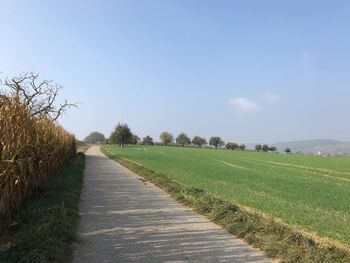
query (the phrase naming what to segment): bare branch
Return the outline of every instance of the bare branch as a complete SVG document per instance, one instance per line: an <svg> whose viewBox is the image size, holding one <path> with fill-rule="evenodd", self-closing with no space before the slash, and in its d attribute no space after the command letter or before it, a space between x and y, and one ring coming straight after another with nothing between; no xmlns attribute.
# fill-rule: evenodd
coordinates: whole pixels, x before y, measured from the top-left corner
<svg viewBox="0 0 350 263"><path fill-rule="evenodd" d="M56 116L52 118L55 122L65 111L66 113L66 110L72 107L77 107L77 104L68 103L67 101L67 99L63 105L62 103L56 113Z"/></svg>
<svg viewBox="0 0 350 263"><path fill-rule="evenodd" d="M48 80L39 80L39 74L31 72L27 72L15 77L10 80L6 78L4 85L6 87L13 93L17 95L20 100L27 105L33 116L40 118L48 117L55 121L69 108L73 107L77 107L77 105L73 103L69 103L66 101L58 106L55 105L58 96L60 91L63 87Z"/></svg>

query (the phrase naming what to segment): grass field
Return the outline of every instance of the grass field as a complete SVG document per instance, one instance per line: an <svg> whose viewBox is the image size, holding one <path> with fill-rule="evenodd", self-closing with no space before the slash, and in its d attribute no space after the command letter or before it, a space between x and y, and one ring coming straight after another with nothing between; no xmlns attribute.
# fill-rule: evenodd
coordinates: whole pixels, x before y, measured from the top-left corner
<svg viewBox="0 0 350 263"><path fill-rule="evenodd" d="M281 219L287 224L299 227L311 233L316 233L320 236L329 238L350 247L350 158L319 157L296 155L286 155L270 153L187 148L147 146L132 146L121 148L113 146L104 146L105 150L112 154L131 160L155 171L166 175L175 180L186 185L199 188L240 205L249 207L264 213Z"/></svg>

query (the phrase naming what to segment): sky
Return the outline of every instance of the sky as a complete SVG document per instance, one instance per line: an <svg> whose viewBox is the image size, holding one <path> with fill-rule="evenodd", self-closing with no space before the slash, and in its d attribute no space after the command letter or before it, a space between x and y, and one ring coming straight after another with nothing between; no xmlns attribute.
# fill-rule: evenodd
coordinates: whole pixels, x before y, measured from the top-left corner
<svg viewBox="0 0 350 263"><path fill-rule="evenodd" d="M162 131L168 131L176 135L182 131L191 136L220 136L226 141L234 141L240 143L263 143L312 139L337 139L350 142L349 102L350 89L350 1L306 1L254 0L228 1L160 0L94 1L0 0L0 78L12 77L27 71L39 72L41 78L53 80L65 87L59 98L79 103L79 108L70 110L59 121L61 125L81 140L92 131L100 131L108 137L118 122L127 123L140 138L150 135L157 141Z"/></svg>

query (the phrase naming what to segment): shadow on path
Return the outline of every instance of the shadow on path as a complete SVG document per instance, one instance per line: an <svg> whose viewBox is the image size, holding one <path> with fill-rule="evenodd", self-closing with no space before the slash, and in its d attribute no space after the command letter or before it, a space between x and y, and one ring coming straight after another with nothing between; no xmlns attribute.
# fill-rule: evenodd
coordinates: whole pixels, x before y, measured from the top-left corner
<svg viewBox="0 0 350 263"><path fill-rule="evenodd" d="M234 237L204 217L195 213L177 202L152 184L143 182L134 174L125 168L104 156L100 151L99 147L91 147L87 153L84 186L80 208L81 217L78 229L78 235L79 241L76 245L74 256L74 262L78 263L99 262L150 262L154 263L161 262L274 262L262 253L248 245L243 241Z"/></svg>

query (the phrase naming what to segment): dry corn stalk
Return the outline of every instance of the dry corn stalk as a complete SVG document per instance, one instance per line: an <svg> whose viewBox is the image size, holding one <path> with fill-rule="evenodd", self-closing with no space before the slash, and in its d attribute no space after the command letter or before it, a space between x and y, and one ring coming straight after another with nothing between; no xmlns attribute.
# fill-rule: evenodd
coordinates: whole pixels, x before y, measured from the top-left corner
<svg viewBox="0 0 350 263"><path fill-rule="evenodd" d="M18 95L14 94L8 95L0 95L0 233L9 221L28 198L36 194L39 186L51 176L55 175L62 167L65 163L75 155L76 151L75 138L50 118L46 117L35 117L30 111L27 104L23 103Z"/></svg>

